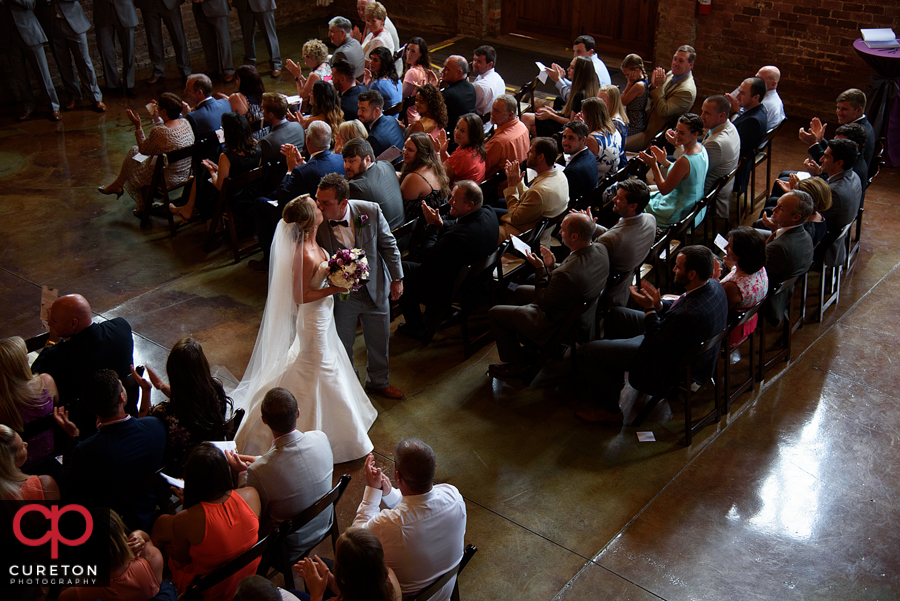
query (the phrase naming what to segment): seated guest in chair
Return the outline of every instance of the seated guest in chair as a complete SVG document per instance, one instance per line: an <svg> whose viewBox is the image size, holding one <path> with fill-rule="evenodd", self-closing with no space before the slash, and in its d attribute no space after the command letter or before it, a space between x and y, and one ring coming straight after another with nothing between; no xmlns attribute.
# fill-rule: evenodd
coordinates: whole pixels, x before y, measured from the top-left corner
<svg viewBox="0 0 900 601"><path fill-rule="evenodd" d="M202 443L190 453L185 467L184 510L175 515L162 515L155 521L150 540L168 556L168 565L179 594L183 594L195 578L209 573L250 549L258 540L260 501L257 491L251 487L233 488L231 470L223 451L209 443ZM238 585L242 578L255 572L260 561L259 557L217 585L207 590L203 595L206 600L226 601L232 599Z"/></svg>
<svg viewBox="0 0 900 601"><path fill-rule="evenodd" d="M517 118L516 113L517 102L513 96L508 94L502 94L493 102L490 120L494 127L494 134L485 144L485 177L489 177L502 170L507 162L520 162L525 160L530 146L528 127Z"/></svg>
<svg viewBox="0 0 900 601"><path fill-rule="evenodd" d="M388 161L376 161L372 148L368 141L357 138L346 142L342 150L345 174L348 180L350 198L374 202L379 205L390 228L394 229L404 223L404 210L401 190L396 171Z"/></svg>
<svg viewBox="0 0 900 601"><path fill-rule="evenodd" d="M765 298L769 288L768 276L765 268L766 256L766 240L762 233L748 226L740 226L730 232L727 237L726 254L722 263L729 270L725 275L717 260L714 268L713 277L719 280L727 296L729 309L733 313L738 310L751 308L759 303ZM728 341L734 347L755 331L758 318L755 314L751 319L740 328L733 330Z"/></svg>
<svg viewBox="0 0 900 601"><path fill-rule="evenodd" d="M0 423L0 501L25 500L23 501L60 500L60 492L56 481L50 475L26 475L20 470L28 460L28 443L24 442L18 433L6 425Z"/></svg>
<svg viewBox="0 0 900 601"><path fill-rule="evenodd" d="M273 442L271 449L262 457L251 457L229 452L228 458L229 463L238 476L238 486L250 486L260 494L260 537L278 528L282 522L293 518L314 504L331 490L333 461L332 451L326 433L319 431L300 432L296 428L299 410L296 399L286 388L274 388L266 393L261 406L262 421L272 430ZM331 511L326 510L296 532L289 536L286 543L291 550L291 562L310 549L331 529Z"/></svg>
<svg viewBox="0 0 900 601"><path fill-rule="evenodd" d="M570 157L564 169L564 174L568 182L569 196L571 200L583 198L597 187L598 175L597 162L595 156L588 148L586 142L588 134L588 128L582 121L569 121L562 131L562 144L563 152Z"/></svg>
<svg viewBox="0 0 900 601"><path fill-rule="evenodd" d="M404 223L421 216L423 204L431 209L439 209L449 194L448 179L431 142L430 137L422 133L413 133L402 146L403 167L400 176L400 187L404 205Z"/></svg>
<svg viewBox="0 0 900 601"><path fill-rule="evenodd" d="M685 217L703 196L704 184L708 166L708 156L706 150L698 140L703 130L703 123L699 116L690 113L680 117L676 128L675 143L683 147L685 153L673 163L669 162L664 151L656 146L650 148L648 152L641 151L638 156L640 161L651 168L658 190L652 193L647 211L656 217L658 227L663 229L675 224Z"/></svg>
<svg viewBox="0 0 900 601"><path fill-rule="evenodd" d="M385 47L378 47L373 50L369 57L369 67L364 74L364 84L368 91L376 91L383 96L383 106L392 107L402 100L402 86L392 58L391 52Z"/></svg>
<svg viewBox="0 0 900 601"><path fill-rule="evenodd" d="M290 200L308 194L314 198L321 178L328 173L344 174L343 157L329 150L332 136L331 126L322 121L316 121L310 124L306 139L306 149L310 156L309 161L304 161L297 146L288 145L282 148L287 160L287 172L277 191L275 199L260 197L254 201L254 224L260 246L263 250L263 260L249 260L249 267L255 271L268 272L271 245L277 224L284 208Z"/></svg>
<svg viewBox="0 0 900 601"><path fill-rule="evenodd" d="M496 234L498 224L495 212L483 206L482 191L474 181L464 180L456 183L450 198L450 213L446 220L441 217L438 210L423 203L421 208L427 227L425 231L425 241L418 253L419 262L404 261L404 293L400 300L406 322L398 326L397 332L416 339L425 338L428 318L437 318L453 299L449 298L456 274L463 267L477 262L497 249ZM427 317L423 318L420 307L424 303Z"/></svg>
<svg viewBox="0 0 900 601"><path fill-rule="evenodd" d="M376 90L369 90L360 94L358 98L358 113L359 119L368 129L368 141L372 148L376 158L391 147L395 147L399 150L403 149L404 139L404 130L395 117L383 114L384 104L384 97ZM400 162L400 156L390 162L396 164Z"/></svg>
<svg viewBox="0 0 900 601"><path fill-rule="evenodd" d="M281 145L288 144L301 148L305 145L305 132L301 123L288 121L286 117L288 107L287 98L283 94L270 92L262 94L262 103L263 121L269 129L269 133L259 141L262 155L262 161L274 163L281 159Z"/></svg>
<svg viewBox="0 0 900 601"><path fill-rule="evenodd" d="M686 292L676 300L662 300L660 294L652 284L643 279L641 288L631 287L632 298L642 309L613 308L604 321L604 339L591 342L579 348L579 355L583 364L582 373L590 374L591 389L599 394L592 404L576 411L578 417L591 423L606 423L617 426L623 425L624 416L619 406L619 397L624 385L624 374L629 371L629 383L644 394L663 394L680 376L677 358L693 346L711 338L725 329L728 315L728 301L722 286L713 276L715 258L708 248L700 246L687 246L678 254L674 270L676 284L685 288ZM690 368L694 382L705 382L712 375L718 353L718 346L696 359Z"/></svg>
<svg viewBox="0 0 900 601"><path fill-rule="evenodd" d="M94 412L82 408L79 401L84 383L88 381L97 370L105 368L111 369L124 381L131 372L133 361L133 341L131 327L125 319L120 318L93 323L91 307L83 295L73 294L60 297L51 305L49 313L49 341L31 366L32 372L51 375L58 389L60 404L69 406L73 420L86 437L96 431Z"/></svg>
<svg viewBox="0 0 900 601"><path fill-rule="evenodd" d="M441 74L441 93L444 99L447 111L447 123L443 126L445 130L450 124L454 126L462 115L469 113L476 112L477 95L474 87L466 78L468 74L469 66L465 58L454 54L446 59Z"/></svg>
<svg viewBox="0 0 900 601"><path fill-rule="evenodd" d="M739 88L736 101L742 111L733 117L733 123L738 132L740 139L740 158L751 157L767 135L767 115L766 108L761 101L766 91L765 83L760 77L746 78ZM748 167L736 176L740 184L739 192L743 193L749 182L752 163L748 163ZM732 111L736 110L733 104Z"/></svg>
<svg viewBox="0 0 900 601"><path fill-rule="evenodd" d="M341 60L333 64L332 69L332 78L331 83L337 92L340 100L340 107L343 112L342 121L353 120L358 118L357 106L358 97L366 88L360 84L358 84L353 74L354 68L349 62Z"/></svg>
<svg viewBox="0 0 900 601"><path fill-rule="evenodd" d="M464 180L471 180L479 183L484 180L486 151L485 147L483 126L481 118L473 112L462 116L457 123L453 133L453 141L458 145L452 154L448 154L449 143L446 133L440 133L437 147L445 172L451 184Z"/></svg>
<svg viewBox="0 0 900 601"><path fill-rule="evenodd" d="M527 167L538 173L527 189L523 182L523 175L517 163L508 163L506 167L507 185L504 194L506 200L507 212L500 217L499 242L506 240L511 236L521 234L533 228L541 218L554 218L566 210L569 198L568 181L562 171L554 166L558 155L558 147L556 141L550 138L537 138L533 140L527 156ZM544 242L549 243L549 232Z"/></svg>
<svg viewBox="0 0 900 601"><path fill-rule="evenodd" d="M187 120L181 118L182 102L175 94L163 93L158 102L151 101L151 121L154 125L145 139L140 117L129 109L127 111L128 118L135 126L135 136L137 144L130 149L123 161L119 174L114 182L98 190L104 194L114 194L118 197L126 191L136 203L135 215L142 216L146 210L144 188L150 186L156 166L156 160L147 158L140 162L133 159L138 153L149 156L163 154L191 146L195 140L191 126ZM191 159L188 157L166 166L163 172L164 180L161 185L168 189L183 183L190 177Z"/></svg>
<svg viewBox="0 0 900 601"><path fill-rule="evenodd" d="M530 355L522 348L522 344L542 345L551 337L577 304L598 297L605 287L609 271L609 257L605 246L591 242L595 227L590 217L579 212L565 216L559 233L563 243L571 252L562 263L556 265L553 253L545 246L540 247L541 257L529 252L527 260L536 270L534 286L522 285L514 291L512 304L493 306L489 312L489 318L496 338L499 357L505 363L490 365L489 372L492 377L507 379L524 377L531 372ZM591 315L584 315L580 327L589 331Z"/></svg>
<svg viewBox="0 0 900 601"><path fill-rule="evenodd" d="M186 112L185 117L193 130L195 139L200 140L214 132L221 127L221 119L224 114L232 111L231 105L227 99L213 99L212 94L212 81L203 73L190 75L185 86L184 95L186 99L186 104L194 108Z"/></svg>
<svg viewBox="0 0 900 601"><path fill-rule="evenodd" d="M456 565L463 556L467 514L465 503L457 488L448 484L434 484L436 463L434 451L422 441L414 438L406 438L397 443L394 454L396 488L392 487L389 479L374 464L374 456L370 454L365 463L366 488L352 527L368 529L383 545L385 565L395 572L404 596L410 598ZM434 601L449 601L456 580L452 577L445 586L430 599ZM387 509L379 510L379 505L382 501ZM340 552L336 553L336 563L340 561Z"/></svg>
<svg viewBox="0 0 900 601"><path fill-rule="evenodd" d="M149 528L156 500L144 483L162 466L167 431L163 422L153 417L133 418L125 412L126 393L116 373L108 369L101 369L94 373L84 385L82 403L95 414L98 431L90 437L80 441L65 461L58 480L63 495L67 500L90 507L98 506L109 507L120 513L127 524L134 528ZM54 411L55 420L67 434L77 441L80 433L78 427L69 420L67 411L60 407Z"/></svg>

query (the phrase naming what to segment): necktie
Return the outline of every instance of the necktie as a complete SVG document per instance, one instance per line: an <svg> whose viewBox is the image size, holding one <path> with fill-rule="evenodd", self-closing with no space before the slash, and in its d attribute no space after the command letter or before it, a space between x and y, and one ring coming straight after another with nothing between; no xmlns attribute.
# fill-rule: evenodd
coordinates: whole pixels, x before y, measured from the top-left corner
<svg viewBox="0 0 900 601"><path fill-rule="evenodd" d="M339 226L348 227L348 222L345 220L335 221L337 220L330 220L329 222L330 226L335 227Z"/></svg>

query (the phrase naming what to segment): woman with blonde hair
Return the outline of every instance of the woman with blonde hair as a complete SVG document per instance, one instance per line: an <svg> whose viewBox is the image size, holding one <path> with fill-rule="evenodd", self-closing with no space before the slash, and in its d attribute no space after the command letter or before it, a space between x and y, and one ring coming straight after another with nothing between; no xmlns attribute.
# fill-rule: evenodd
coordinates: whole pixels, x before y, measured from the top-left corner
<svg viewBox="0 0 900 601"><path fill-rule="evenodd" d="M144 531L137 530L129 534L120 516L115 511L109 510L108 532L110 540L109 557L110 565L109 586L79 586L64 589L59 596L59 601L88 601L96 599L103 601L148 601L158 595L163 578L163 556ZM105 529L106 525L95 519L95 528Z"/></svg>
<svg viewBox="0 0 900 601"><path fill-rule="evenodd" d="M798 182L795 188L808 193L812 196L815 204L815 210L803 225L812 238L814 247L823 239L827 231L827 225L822 213L830 208L832 204L832 194L831 189L827 182L823 179L818 177L811 177Z"/></svg>
<svg viewBox="0 0 900 601"><path fill-rule="evenodd" d="M343 145L350 140L355 138L368 139L368 132L363 123L359 119L349 120L341 123L335 136L334 153L339 155L342 151Z"/></svg>
<svg viewBox="0 0 900 601"><path fill-rule="evenodd" d="M28 457L28 444L23 441L17 432L5 425L0 425L0 500L59 500L60 496L59 489L53 477L43 475L26 476L21 470Z"/></svg>
<svg viewBox="0 0 900 601"><path fill-rule="evenodd" d="M25 426L30 422L52 413L54 405L60 399L54 379L48 374L33 374L27 362L27 348L24 341L21 337L16 336L0 340L0 424L4 424L20 432L24 431ZM31 455L23 467L27 470L51 457L54 450L53 432L48 430L36 435L28 441L31 446Z"/></svg>
<svg viewBox="0 0 900 601"><path fill-rule="evenodd" d="M301 67L291 59L286 60L285 67L295 78L297 93L301 98L304 105L308 105L308 100L312 92L313 85L319 81L328 81L331 76L331 70L328 60L328 48L323 42L317 39L311 39L303 44L301 56L306 66L311 71L307 77L303 78Z"/></svg>
<svg viewBox="0 0 900 601"><path fill-rule="evenodd" d="M586 139L588 149L597 157L598 172L601 180L620 166L620 156L625 143L608 111L607 104L599 98L588 98L582 103L581 116L591 133Z"/></svg>
<svg viewBox="0 0 900 601"><path fill-rule="evenodd" d="M628 131L628 118L624 107L621 100L621 96L617 87L612 85L607 85L600 88L598 97L606 103L608 111L614 123L622 138L622 149L620 153L620 164L624 165L627 160L625 153L624 146L627 141Z"/></svg>
<svg viewBox="0 0 900 601"><path fill-rule="evenodd" d="M405 222L422 215L422 201L431 208L438 208L449 193L448 186L449 182L443 166L435 151L430 136L423 133L413 133L406 141L402 150L403 156L403 166L400 176L400 187L404 205Z"/></svg>
<svg viewBox="0 0 900 601"><path fill-rule="evenodd" d="M628 82L621 94L621 102L625 106L628 128L628 136L643 132L646 127L646 105L649 98L649 82L642 58L636 54L628 54L622 62L621 69Z"/></svg>
<svg viewBox="0 0 900 601"><path fill-rule="evenodd" d="M523 113L521 120L528 127L531 134L537 137L549 137L562 130L564 124L571 120L576 113L580 112L582 103L585 99L597 96L600 90L597 75L591 60L582 56L573 58L567 71L567 76L572 82L568 98L561 110L545 106L540 108L534 113ZM557 106L561 104L557 98Z"/></svg>

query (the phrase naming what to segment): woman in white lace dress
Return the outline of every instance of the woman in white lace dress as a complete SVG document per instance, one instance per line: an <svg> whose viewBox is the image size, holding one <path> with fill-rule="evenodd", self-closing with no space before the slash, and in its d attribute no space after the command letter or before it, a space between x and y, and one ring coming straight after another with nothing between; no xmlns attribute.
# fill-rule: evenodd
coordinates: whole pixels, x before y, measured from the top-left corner
<svg viewBox="0 0 900 601"><path fill-rule="evenodd" d="M271 430L261 422L260 406L266 392L275 387L285 387L297 398L300 414L297 427L300 431L321 430L328 435L336 464L363 457L374 448L367 433L378 414L362 388L336 331L333 314L334 295L347 292L326 282L328 256L316 242L316 231L324 219L314 201L305 196L289 202L278 225L272 247L268 297L256 344L243 380L232 395L235 408L246 408L246 414L235 439L239 451L244 454L263 454L270 448L272 441Z"/></svg>

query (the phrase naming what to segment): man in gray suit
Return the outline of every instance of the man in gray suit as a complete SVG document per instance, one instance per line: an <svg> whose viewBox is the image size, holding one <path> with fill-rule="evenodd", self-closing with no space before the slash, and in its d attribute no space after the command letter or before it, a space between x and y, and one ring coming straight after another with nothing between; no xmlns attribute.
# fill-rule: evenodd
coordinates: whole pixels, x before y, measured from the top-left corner
<svg viewBox="0 0 900 601"><path fill-rule="evenodd" d="M333 54L330 62L331 66L342 60L346 61L354 67L354 79L361 79L365 68L365 58L360 42L351 36L352 24L348 19L339 16L329 20L328 39L337 47Z"/></svg>
<svg viewBox="0 0 900 601"><path fill-rule="evenodd" d="M768 277L770 295L773 289L782 282L807 272L813 260L814 249L812 239L803 226L816 207L809 193L799 190L794 190L781 196L770 217L763 217L763 225L769 228L772 233L767 240L765 267ZM777 296L769 296L760 312L774 325L779 324L784 316L785 309L792 296L793 288L783 291Z"/></svg>
<svg viewBox="0 0 900 601"><path fill-rule="evenodd" d="M256 65L255 34L255 24L259 23L259 28L264 35L266 44L270 57L270 63L273 70L271 74L274 79L280 77L282 69L282 63L279 44L276 31L274 15L276 5L274 0L233 0L233 4L237 10L243 36L244 48L244 64Z"/></svg>
<svg viewBox="0 0 900 601"><path fill-rule="evenodd" d="M146 81L147 85L154 85L165 77L165 47L162 35L162 24L165 23L175 53L178 70L184 83L191 72L189 53L184 30L181 12L181 5L184 0L135 0L142 13L147 40L149 57L154 68L151 77Z"/></svg>
<svg viewBox="0 0 900 601"><path fill-rule="evenodd" d="M357 323L361 321L367 354L367 366L366 391L392 399L404 398L403 392L389 383L388 345L390 322L389 300L398 300L403 292L401 255L387 222L378 203L349 199L349 185L343 176L332 172L321 179L316 196L318 205L326 221L318 228L317 243L332 257L339 249L362 248L366 253L370 270L368 283L358 291L351 292L348 299L335 301L335 324L340 338L352 363Z"/></svg>
<svg viewBox="0 0 900 601"><path fill-rule="evenodd" d="M134 85L135 62L134 57L134 30L139 20L132 0L95 0L93 6L93 16L98 48L100 54L106 88L110 90L123 87L118 68L114 38L118 38L122 56L125 94L129 96L135 96Z"/></svg>
<svg viewBox="0 0 900 601"><path fill-rule="evenodd" d="M90 56L86 33L91 25L78 0L50 0L37 7L37 15L46 34L50 39L52 52L59 69L64 88L69 96L69 101L61 107L66 111L74 108L77 100L81 99L81 89L78 78L79 77L92 102L93 110L101 113L106 111L106 107L102 100L102 96ZM73 58L78 72L77 77L72 65Z"/></svg>
<svg viewBox="0 0 900 601"><path fill-rule="evenodd" d="M36 108L36 104L31 83L25 64L30 63L49 103L51 112L50 121L59 121L61 118L59 101L51 79L43 45L47 39L34 12L35 0L0 0L0 31L9 50L8 57L13 73L13 83L24 103L24 112L18 117L18 121L25 121L31 117Z"/></svg>
<svg viewBox="0 0 900 601"><path fill-rule="evenodd" d="M622 280L608 295L609 306L626 306L629 296L629 288L632 283L631 273L644 261L654 241L656 232L656 222L654 216L643 211L650 200L650 190L642 180L630 179L618 183L617 194L613 200L613 211L622 217L610 230L596 224L594 241L605 246L608 252L610 272L627 274ZM586 212L590 218L590 208Z"/></svg>
<svg viewBox="0 0 900 601"><path fill-rule="evenodd" d="M202 0L192 3L193 12L205 57L207 70L213 77L224 73L223 80L227 84L234 80L234 73L228 17L230 8L227 0Z"/></svg>
<svg viewBox="0 0 900 601"><path fill-rule="evenodd" d="M295 397L286 388L273 388L266 393L261 406L262 421L272 430L273 444L267 454L257 457L227 453L229 463L238 476L238 486L252 486L259 492L261 507L259 523L261 534L277 529L281 522L291 519L311 506L332 489L333 455L326 433L316 430L301 433L296 428L299 409ZM287 544L290 549L292 563L326 534L331 526L332 511L323 511L309 523L288 537Z"/></svg>
<svg viewBox="0 0 900 601"><path fill-rule="evenodd" d="M287 98L283 94L271 92L263 93L262 99L263 121L270 129L268 134L260 140L260 144L263 162L276 162L282 157L281 150L282 145L289 144L302 149L305 144L305 130L299 122L292 122L285 119L288 108Z"/></svg>
<svg viewBox="0 0 900 601"><path fill-rule="evenodd" d="M530 252L526 260L536 269L535 286L518 286L513 295L513 305L496 305L489 310L489 319L497 341L498 352L503 364L489 365L489 374L497 379L521 378L530 373L529 356L522 348L522 343L545 344L577 304L597 297L603 291L609 272L609 256L605 245L591 243L595 225L590 217L580 213L572 213L563 220L560 233L563 243L572 251L561 264L557 265L553 253L545 246L540 246L541 258ZM590 328L584 319L580 327Z"/></svg>
<svg viewBox="0 0 900 601"><path fill-rule="evenodd" d="M740 138L737 129L729 117L731 106L727 98L722 95L716 95L708 98L702 103L701 118L707 131L702 143L707 152L709 162L703 193L709 192L721 178L731 173L738 166L740 151ZM727 219L730 212L730 199L734 183L733 179L719 191L716 203L717 208L716 213L719 218ZM683 150L676 148L675 155L676 159L683 154Z"/></svg>
<svg viewBox="0 0 900 601"><path fill-rule="evenodd" d="M379 205L389 228L394 229L404 223L404 205L398 179L394 168L388 161L376 161L371 144L366 140L357 137L345 143L342 152L346 177L349 181L350 195L355 199L370 201Z"/></svg>

